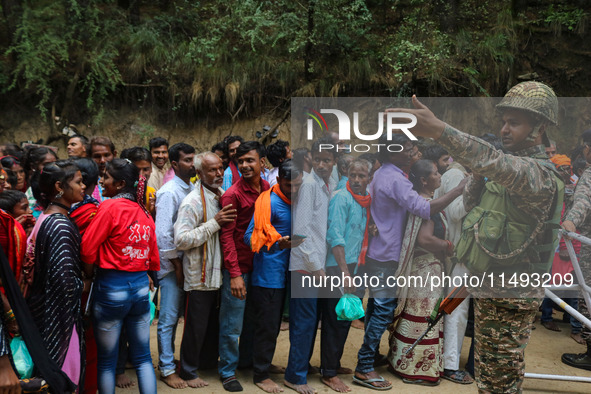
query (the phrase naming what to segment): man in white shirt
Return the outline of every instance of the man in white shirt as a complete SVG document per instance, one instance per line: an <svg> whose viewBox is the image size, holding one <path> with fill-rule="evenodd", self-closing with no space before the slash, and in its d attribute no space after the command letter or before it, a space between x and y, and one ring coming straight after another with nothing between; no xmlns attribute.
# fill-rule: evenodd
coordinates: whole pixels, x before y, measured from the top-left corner
<svg viewBox="0 0 591 394"><path fill-rule="evenodd" d="M188 384L177 375L174 359L174 339L178 320L181 315L184 296L183 287L184 281L182 263L183 253L177 249L174 240L174 225L176 221L178 210L183 200L194 188L190 181L196 174L193 162L195 150L192 146L184 143L179 143L172 146L169 151L172 167L175 172L174 178L163 186L156 194L156 233L161 263L158 277L160 288L160 310L157 333L159 356L159 368L161 372L161 379L172 388L186 388Z"/></svg>
<svg viewBox="0 0 591 394"><path fill-rule="evenodd" d="M468 319L470 300L466 299L449 315L445 317L444 332L444 373L443 377L456 383L465 384L471 384L473 380L466 371L459 369L460 358L463 341ZM437 163L438 171L442 174L441 185L434 193L434 199L444 195L457 186L467 175L466 169L457 162L449 163L450 155L442 146L436 144L424 150L423 158ZM449 239L455 247L460 239L463 219L467 213L464 207L463 196L459 196L443 210L448 224ZM462 262L458 262L453 268L452 277L468 274L468 270Z"/></svg>
<svg viewBox="0 0 591 394"><path fill-rule="evenodd" d="M300 393L311 394L317 392L307 384L308 367L314 344L318 319L318 288L303 287L304 280L313 277L324 277L324 273L327 251L326 237L330 197L336 186L336 181L330 176L336 161L336 149L319 149L324 144L332 144L330 139L322 138L314 142L312 149L312 172L304 178L294 210L292 236L300 235L306 237L305 241L291 252L290 264L292 293L290 301L290 351L288 365L285 374L285 385Z"/></svg>
<svg viewBox="0 0 591 394"><path fill-rule="evenodd" d="M197 388L207 386L207 382L198 377L197 369L217 366L218 352L219 312L218 302L221 277L222 254L219 238L219 231L222 225L235 221L237 211L229 205L220 210L219 199L223 193L221 186L223 182L223 163L215 153L206 152L195 156L194 164L199 177L194 190L189 193L180 206L177 219L174 225L175 243L177 250L184 251L183 259L184 287L187 298L185 318L185 324L180 353L180 378L186 381L189 387Z"/></svg>

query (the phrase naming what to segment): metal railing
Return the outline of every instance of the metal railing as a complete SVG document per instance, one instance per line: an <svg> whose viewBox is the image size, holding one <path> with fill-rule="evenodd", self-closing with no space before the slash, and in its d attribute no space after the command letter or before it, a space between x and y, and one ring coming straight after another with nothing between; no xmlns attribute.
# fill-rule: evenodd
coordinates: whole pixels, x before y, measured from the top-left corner
<svg viewBox="0 0 591 394"><path fill-rule="evenodd" d="M569 305L552 291L569 290L580 290L582 294L588 310L591 305L591 288L586 283L570 238L565 238L566 247L573 267L577 284L570 286L553 286L545 289L545 295L562 308L569 314L575 318L591 330L591 321ZM567 381L584 382L591 383L591 377L586 377L562 375L541 374L533 373L525 373L525 378L556 380ZM591 245L591 239L572 232L567 232L564 230L559 230L559 240L565 234L569 237L587 245Z"/></svg>

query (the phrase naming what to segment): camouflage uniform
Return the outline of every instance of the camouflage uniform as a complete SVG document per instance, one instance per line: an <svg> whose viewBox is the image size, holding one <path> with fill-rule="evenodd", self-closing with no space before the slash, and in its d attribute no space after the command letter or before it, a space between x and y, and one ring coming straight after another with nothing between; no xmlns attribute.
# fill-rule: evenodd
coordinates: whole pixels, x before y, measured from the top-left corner
<svg viewBox="0 0 591 394"><path fill-rule="evenodd" d="M582 175L577 184L573 198L573 204L567 213L564 219L572 221L580 234L586 237L591 237L591 168L587 168ZM591 285L591 246L586 244L582 243L579 259L579 262L586 284ZM590 315L586 302L582 301L579 304L579 311L589 319ZM591 331L585 326L583 326L583 334L588 346L591 346Z"/></svg>
<svg viewBox="0 0 591 394"><path fill-rule="evenodd" d="M470 289L475 298L475 359L476 381L481 392L520 392L524 374L524 351L529 339L534 318L543 298L543 289L539 288L533 289L527 298L479 298L489 296L493 291L502 297L501 284L495 280L490 288L490 281L486 281L481 289ZM538 160L528 157L544 154L544 146L536 146L514 153L514 155L504 154L478 138L461 132L447 125L438 142L448 150L455 160L471 168L477 173L497 182L507 188L512 201L516 206L535 217L543 217L548 206L552 204L557 190L556 177L550 169L538 163ZM464 193L464 202L467 211L471 210L478 202L485 184L483 180L470 180Z"/></svg>
<svg viewBox="0 0 591 394"><path fill-rule="evenodd" d="M516 393L520 392L524 377L524 352L530 336L534 318L543 298L543 288L531 288L520 298L500 298L513 294L505 282L506 292L501 290L497 275L491 286L490 280L486 281L480 289L470 289L474 297L475 311L475 361L476 381L480 392ZM545 158L548 162L543 145L533 146L511 154L505 154L478 138L461 132L447 125L437 142L447 149L452 157L461 164L471 168L474 172L506 188L512 205L534 218L545 218L548 214L548 207L554 205L559 198L559 186L557 177L551 168L542 164L541 159ZM531 111L555 124L557 103L554 93L545 85L528 82L516 86L511 90L521 87L534 93L528 96L543 97L547 94L552 102L547 108L550 114ZM485 184L484 178L473 179L467 185L463 196L466 210L469 211L479 204ZM526 105L522 108L509 102L502 101L498 107L529 110ZM535 126L527 141L532 141L539 135L540 127ZM529 264L528 256L523 256L523 264ZM541 237L536 237L534 244L541 244ZM493 262L491 269L499 268L498 264ZM489 298L493 292L496 298Z"/></svg>

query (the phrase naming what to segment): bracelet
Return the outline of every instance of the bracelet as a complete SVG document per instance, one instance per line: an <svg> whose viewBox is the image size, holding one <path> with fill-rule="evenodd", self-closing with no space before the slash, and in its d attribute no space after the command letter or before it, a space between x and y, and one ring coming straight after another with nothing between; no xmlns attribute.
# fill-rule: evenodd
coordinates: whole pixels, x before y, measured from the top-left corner
<svg viewBox="0 0 591 394"><path fill-rule="evenodd" d="M447 244L447 250L448 254L452 254L453 252L453 245L450 240L446 240Z"/></svg>
<svg viewBox="0 0 591 394"><path fill-rule="evenodd" d="M13 310L12 309L6 312L5 313L5 318L7 322L11 322L15 320L16 320Z"/></svg>

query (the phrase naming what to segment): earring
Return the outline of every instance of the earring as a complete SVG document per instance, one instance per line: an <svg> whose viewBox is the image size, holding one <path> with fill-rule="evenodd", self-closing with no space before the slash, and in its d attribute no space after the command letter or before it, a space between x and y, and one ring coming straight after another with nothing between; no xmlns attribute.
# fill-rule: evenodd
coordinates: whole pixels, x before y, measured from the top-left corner
<svg viewBox="0 0 591 394"><path fill-rule="evenodd" d="M64 194L63 191L60 191L54 198L54 200L60 199L63 195Z"/></svg>
<svg viewBox="0 0 591 394"><path fill-rule="evenodd" d="M117 190L120 190L121 188L121 186L119 186L118 185Z"/></svg>

